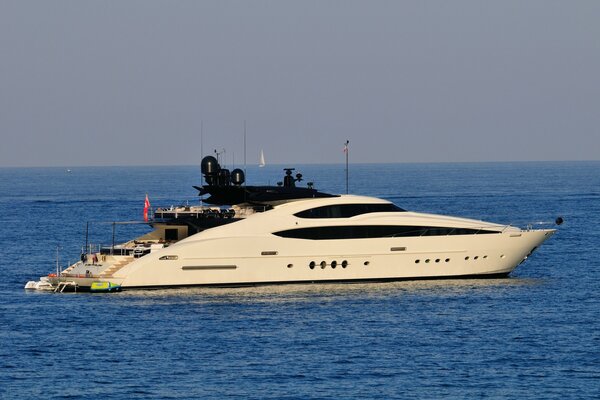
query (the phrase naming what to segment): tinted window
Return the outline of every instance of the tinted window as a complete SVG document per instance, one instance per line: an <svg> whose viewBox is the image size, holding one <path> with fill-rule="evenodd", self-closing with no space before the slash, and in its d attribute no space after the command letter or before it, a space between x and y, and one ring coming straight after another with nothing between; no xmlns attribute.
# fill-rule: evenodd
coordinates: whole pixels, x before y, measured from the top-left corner
<svg viewBox="0 0 600 400"><path fill-rule="evenodd" d="M376 238L385 237L404 237L427 236L466 235L480 234L499 233L495 231L461 228L434 227L416 226L402 226L363 225L359 226L337 226L319 227L301 228L275 232L273 234L278 236L290 238L317 240L350 239Z"/></svg>
<svg viewBox="0 0 600 400"><path fill-rule="evenodd" d="M406 211L393 204L386 203L388 204L347 204L323 206L321 207L310 209L296 213L295 216L302 218L347 218L363 214L377 212L399 212Z"/></svg>
<svg viewBox="0 0 600 400"><path fill-rule="evenodd" d="M165 240L170 241L176 241L179 239L178 236L178 229L165 229Z"/></svg>

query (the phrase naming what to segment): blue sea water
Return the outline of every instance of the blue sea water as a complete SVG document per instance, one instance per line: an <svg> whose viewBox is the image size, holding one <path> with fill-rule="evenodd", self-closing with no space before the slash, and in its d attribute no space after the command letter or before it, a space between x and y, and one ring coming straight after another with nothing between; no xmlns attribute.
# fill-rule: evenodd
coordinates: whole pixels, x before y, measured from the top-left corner
<svg viewBox="0 0 600 400"><path fill-rule="evenodd" d="M85 240L85 221L140 220L146 192L154 206L199 202L192 185L200 183L199 167L150 167L50 168L0 169L0 398L254 398L258 399L523 398L596 398L600 397L600 162L351 165L350 192L388 198L403 208L518 224L552 220L560 214L567 220L557 233L507 279L270 286L248 288L129 291L113 294L61 294L25 292L23 284L55 270L57 247L61 265L76 259ZM346 192L343 165L311 165L298 168L320 191ZM282 178L282 165L248 169L249 184L273 184ZM111 243L111 225L92 223L91 242ZM126 225L118 228L117 241L148 230L144 225Z"/></svg>

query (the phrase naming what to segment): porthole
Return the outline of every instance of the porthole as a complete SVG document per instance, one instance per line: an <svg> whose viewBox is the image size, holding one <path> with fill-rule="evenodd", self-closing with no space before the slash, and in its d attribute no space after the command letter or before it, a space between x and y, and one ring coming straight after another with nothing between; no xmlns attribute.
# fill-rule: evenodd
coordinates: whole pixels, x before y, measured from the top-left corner
<svg viewBox="0 0 600 400"><path fill-rule="evenodd" d="M417 259L415 261L416 264L420 263L420 261L421 260Z"/></svg>
<svg viewBox="0 0 600 400"><path fill-rule="evenodd" d="M504 259L506 256L505 255L501 255L500 258Z"/></svg>
<svg viewBox="0 0 600 400"><path fill-rule="evenodd" d="M332 269L335 269L337 265L337 262L336 261L332 261L331 264Z"/></svg>
<svg viewBox="0 0 600 400"><path fill-rule="evenodd" d="M450 258L446 258L445 261L446 263L450 262Z"/></svg>
<svg viewBox="0 0 600 400"><path fill-rule="evenodd" d="M440 259L436 259L435 262L438 263L440 262Z"/></svg>
<svg viewBox="0 0 600 400"><path fill-rule="evenodd" d="M349 261L345 260L343 262L342 260L341 266L342 264L342 268L346 268L348 266L348 262Z"/></svg>
<svg viewBox="0 0 600 400"><path fill-rule="evenodd" d="M488 257L489 256L485 255L484 254L483 259L487 259Z"/></svg>
<svg viewBox="0 0 600 400"><path fill-rule="evenodd" d="M369 261L365 261L364 264L366 266L367 266L371 263Z"/></svg>
<svg viewBox="0 0 600 400"><path fill-rule="evenodd" d="M292 268L293 266L293 264L289 264L288 263L287 268Z"/></svg>
<svg viewBox="0 0 600 400"><path fill-rule="evenodd" d="M429 263L430 261L430 259L426 259L425 262L425 263Z"/></svg>
<svg viewBox="0 0 600 400"><path fill-rule="evenodd" d="M469 260L469 256L466 256L465 259L467 262Z"/></svg>
<svg viewBox="0 0 600 400"><path fill-rule="evenodd" d="M325 263L327 262L323 261L320 263L320 265L322 269L325 269L327 264Z"/></svg>
<svg viewBox="0 0 600 400"><path fill-rule="evenodd" d="M474 256L474 260L477 260L479 257L480 256Z"/></svg>
<svg viewBox="0 0 600 400"><path fill-rule="evenodd" d="M311 269L314 269L316 265L317 264L313 261L311 261L309 265L310 270Z"/></svg>

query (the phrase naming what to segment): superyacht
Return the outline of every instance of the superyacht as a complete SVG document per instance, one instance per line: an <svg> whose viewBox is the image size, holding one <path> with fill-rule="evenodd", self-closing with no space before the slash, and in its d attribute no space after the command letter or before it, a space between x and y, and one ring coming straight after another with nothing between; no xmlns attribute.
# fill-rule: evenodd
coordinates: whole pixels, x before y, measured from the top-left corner
<svg viewBox="0 0 600 400"><path fill-rule="evenodd" d="M285 169L284 179L276 186L246 186L244 170L222 168L214 157L206 156L201 163L204 185L195 187L203 197L202 205L152 209L147 223L153 228L151 232L124 243L95 247L86 244L79 261L62 270L26 284L25 289L61 291L115 291L129 289L205 286L240 286L266 284L375 281L454 278L486 278L505 277L524 261L545 241L556 232L554 228L534 229L530 226L522 228L464 218L407 211L386 200L364 196L327 194L314 189L312 183L300 188L301 174L294 175L291 168Z"/></svg>

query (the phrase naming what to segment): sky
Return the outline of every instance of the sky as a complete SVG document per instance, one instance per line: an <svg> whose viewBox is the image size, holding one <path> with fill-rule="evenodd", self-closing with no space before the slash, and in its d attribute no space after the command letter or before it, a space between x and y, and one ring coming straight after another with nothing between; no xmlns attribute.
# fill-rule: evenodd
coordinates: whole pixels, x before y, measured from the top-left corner
<svg viewBox="0 0 600 400"><path fill-rule="evenodd" d="M245 123L247 164L257 163L261 148L268 163L344 163L343 143L350 141L350 163L401 162L455 162L569 160L600 160L600 1L505 0L501 1L349 1L308 0L296 1L152 1L44 1L0 0L0 166L197 165L203 154L224 150L228 164L243 164Z"/></svg>

